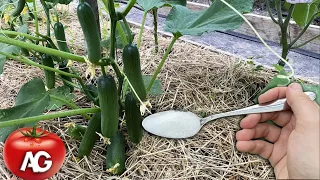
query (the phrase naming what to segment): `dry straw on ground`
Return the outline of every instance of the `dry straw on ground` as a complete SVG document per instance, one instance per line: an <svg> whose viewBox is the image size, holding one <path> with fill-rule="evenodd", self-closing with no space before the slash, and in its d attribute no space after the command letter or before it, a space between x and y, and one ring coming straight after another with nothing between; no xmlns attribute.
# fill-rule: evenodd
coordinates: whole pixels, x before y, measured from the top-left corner
<svg viewBox="0 0 320 180"><path fill-rule="evenodd" d="M235 134L239 129L239 123L242 117L226 118L207 124L196 137L183 140L173 140L156 137L145 132L141 143L136 146L129 143L127 147L126 172L120 177L111 177L104 171L105 161L105 148L99 141L95 146L91 156L78 162L73 161L77 154L78 141L69 138L63 125L68 122L86 123L81 116L57 119L51 121L41 122L41 126L55 132L64 140L67 150L66 160L60 172L51 179L62 179L129 179L258 179L275 178L270 164L266 161L257 156L238 152L235 147ZM160 75L163 87L164 94L156 97L150 97L154 111L160 111L172 109L188 110L200 115L207 115L236 109L252 105L252 99L274 74L266 70L254 72L251 66L232 57L209 51L205 48L192 45L179 40L174 47ZM5 108L14 104L15 96L21 86L27 81L42 74L38 68L29 67L13 61L7 61L5 71L0 80L0 107ZM152 74L170 41L168 38L160 37L160 54L154 54L153 37L151 32L146 32L142 42L141 53L142 69L144 74ZM6 179L12 177L4 165L2 154L0 152L0 179ZM90 106L83 96L77 93L76 102L83 107ZM74 64L78 68L85 73L85 66ZM80 40L73 42L79 45L84 41ZM74 27L78 29L79 25L73 23ZM81 52L80 50L75 47L74 51ZM74 33L79 32L75 29ZM1 144L1 152L3 147Z"/></svg>

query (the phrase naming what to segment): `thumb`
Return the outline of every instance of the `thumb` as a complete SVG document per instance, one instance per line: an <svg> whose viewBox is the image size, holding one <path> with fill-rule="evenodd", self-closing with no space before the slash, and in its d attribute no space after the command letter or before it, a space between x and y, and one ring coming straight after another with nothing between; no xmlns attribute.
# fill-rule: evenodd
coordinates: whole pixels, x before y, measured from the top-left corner
<svg viewBox="0 0 320 180"><path fill-rule="evenodd" d="M293 84L289 85L286 94L287 102L288 104L291 108L293 112L297 119L302 120L307 120L310 118L306 118L313 115L315 115L315 113L319 114L319 107L303 92L302 88L299 84L295 83L291 83Z"/></svg>

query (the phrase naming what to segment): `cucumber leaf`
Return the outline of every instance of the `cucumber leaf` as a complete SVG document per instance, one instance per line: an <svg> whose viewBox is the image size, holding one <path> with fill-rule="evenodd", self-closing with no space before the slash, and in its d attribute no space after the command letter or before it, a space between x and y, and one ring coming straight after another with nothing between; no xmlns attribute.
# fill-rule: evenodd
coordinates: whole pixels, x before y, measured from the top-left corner
<svg viewBox="0 0 320 180"><path fill-rule="evenodd" d="M286 87L295 81L291 80L282 77L281 75L286 75L286 73L284 70L280 72L278 76L274 77L267 85L259 94L254 100L255 103L258 103L258 97L262 94L273 88L278 87ZM305 84L297 82L301 85L304 92L309 91L316 93L316 100L315 100L320 106L320 85Z"/></svg>
<svg viewBox="0 0 320 180"><path fill-rule="evenodd" d="M278 87L285 87L289 85L292 81L292 80L282 77L285 75L287 75L287 74L284 70L282 71L269 82L264 89L260 91L260 92L256 97L254 100L255 103L258 103L258 97L262 94L273 88Z"/></svg>
<svg viewBox="0 0 320 180"><path fill-rule="evenodd" d="M47 94L46 93L45 86L41 78L35 78L33 79L22 86L22 87L19 91L16 98L15 106L18 106L27 103L32 102L42 97Z"/></svg>
<svg viewBox="0 0 320 180"><path fill-rule="evenodd" d="M144 10L146 12L154 8L159 8L165 5L164 1L160 0L137 0L137 2Z"/></svg>
<svg viewBox="0 0 320 180"><path fill-rule="evenodd" d="M1 14L5 14L3 13L8 11L6 10L9 10L14 7L10 6L10 5L14 5L16 8L16 6L18 2L18 0L13 0L15 1L9 0L1 0L0 3L0 10Z"/></svg>
<svg viewBox="0 0 320 180"><path fill-rule="evenodd" d="M13 53L15 54L19 54L20 52L20 48L15 46L2 43L0 43L0 51L3 52L11 54ZM6 61L6 57L0 54L0 76L3 72L4 66Z"/></svg>
<svg viewBox="0 0 320 180"><path fill-rule="evenodd" d="M21 48L20 48L16 46L6 44L2 43L0 43L0 51L3 52L10 54L19 54ZM3 72L4 66L6 61L6 57L0 54L0 76ZM18 32L27 33L28 30L26 25L22 25L19 29ZM0 30L0 36L2 35ZM22 39L24 38L19 38Z"/></svg>
<svg viewBox="0 0 320 180"><path fill-rule="evenodd" d="M298 25L298 26L302 28L305 27L315 13L319 12L319 8L320 0L316 0L311 3L307 3L295 4L294 10L292 16L292 17L294 20ZM290 4L289 3L285 3L285 6L288 10L290 6ZM320 16L319 14L318 18Z"/></svg>
<svg viewBox="0 0 320 180"><path fill-rule="evenodd" d="M187 1L185 0L162 0L166 3L165 4L164 6L168 6L173 7L171 6L177 5L186 6L187 5Z"/></svg>
<svg viewBox="0 0 320 180"><path fill-rule="evenodd" d="M215 0L213 4L205 11L193 11L183 6L177 5L172 8L166 20L164 30L170 32L179 37L183 35L201 35L206 32L210 32L219 30L220 31L233 30L239 27L244 21L239 15L221 1L219 0ZM253 6L253 0L226 0L229 4L236 8L239 12L244 13L250 12Z"/></svg>
<svg viewBox="0 0 320 180"><path fill-rule="evenodd" d="M145 12L147 12L154 8L159 8L165 6L170 6L170 7L175 5L179 5L186 6L186 0L137 0L137 3L143 8Z"/></svg>
<svg viewBox="0 0 320 180"><path fill-rule="evenodd" d="M75 96L73 93L70 93L70 88L66 86L63 86L59 87L52 89L48 91L49 95L53 95L60 98L65 100L71 103L73 103L72 100ZM46 109L46 110L53 111L51 110L56 110L62 107L62 106L66 104L58 100L51 98L49 104Z"/></svg>
<svg viewBox="0 0 320 180"><path fill-rule="evenodd" d="M320 85L316 85L304 84L300 84L302 87L304 92L309 91L314 92L316 94L316 98L315 100L319 106L320 104Z"/></svg>
<svg viewBox="0 0 320 180"><path fill-rule="evenodd" d="M295 22L301 27L305 27L307 24L311 19L314 13L316 13L318 10L318 4L313 3L311 4L296 4L295 7L294 11L292 16Z"/></svg>
<svg viewBox="0 0 320 180"><path fill-rule="evenodd" d="M153 84L149 92L150 95L154 95L154 96L163 94L165 92L162 89L161 81L158 79L156 79ZM152 78L152 76L147 75L143 75L143 79L145 87L147 87L149 84Z"/></svg>
<svg viewBox="0 0 320 180"><path fill-rule="evenodd" d="M32 116L36 116L42 114L49 102L49 97L45 90L45 86L40 78L36 78L23 85L18 94L16 103L14 107L6 109L0 109L0 121L9 121L13 119L23 118ZM9 134L19 128L28 126L32 126L36 123L31 123L27 124L0 128L0 141L3 142L5 141Z"/></svg>

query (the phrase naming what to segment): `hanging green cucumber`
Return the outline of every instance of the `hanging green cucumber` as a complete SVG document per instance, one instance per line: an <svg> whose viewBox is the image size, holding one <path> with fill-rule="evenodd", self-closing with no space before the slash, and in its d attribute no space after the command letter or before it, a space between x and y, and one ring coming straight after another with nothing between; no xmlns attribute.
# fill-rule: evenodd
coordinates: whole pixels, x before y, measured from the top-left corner
<svg viewBox="0 0 320 180"><path fill-rule="evenodd" d="M103 75L99 77L97 82L98 86L98 93L99 101L101 112L101 131L103 136L109 138L111 138L115 133L118 129L119 108L118 101L118 96L116 84L114 78L110 75L106 74L108 75Z"/></svg>
<svg viewBox="0 0 320 180"><path fill-rule="evenodd" d="M67 5L71 3L73 1L71 0L44 0L45 2L56 3Z"/></svg>
<svg viewBox="0 0 320 180"><path fill-rule="evenodd" d="M93 148L96 141L99 137L99 136L96 132L100 133L101 129L101 114L100 112L94 114L89 122L87 129L84 134L80 143L80 145L78 151L78 156L79 158L83 158L85 156L89 156Z"/></svg>
<svg viewBox="0 0 320 180"><path fill-rule="evenodd" d="M44 70L45 76L46 87L49 89L53 89L55 86L55 72L47 70ZM50 55L44 54L42 56L42 64L49 67L54 68L54 63Z"/></svg>
<svg viewBox="0 0 320 180"><path fill-rule="evenodd" d="M123 50L123 57L124 71L126 75L131 83L137 94L142 101L145 101L146 99L146 89L143 82L141 70L140 59L139 51L137 47L133 44L129 44L125 46Z"/></svg>
<svg viewBox="0 0 320 180"><path fill-rule="evenodd" d="M83 137L87 129L87 127L85 126L76 124L72 122L73 123L69 123L65 124L65 127L69 128L68 129L67 131L70 137L76 140L82 140Z"/></svg>
<svg viewBox="0 0 320 180"><path fill-rule="evenodd" d="M124 172L125 168L125 140L123 134L120 132L122 131L117 131L114 136L110 139L110 145L108 145L107 150L106 161L106 165L107 171L114 175L120 175Z"/></svg>
<svg viewBox="0 0 320 180"><path fill-rule="evenodd" d="M70 53L70 51L66 42L65 33L64 27L62 23L58 22L54 24L54 32L57 42L59 49L62 51ZM67 66L67 60L65 59L63 59L61 63L59 65L59 69L65 72L70 73L70 69ZM65 80L71 82L72 82L72 78L68 76L61 75L60 77ZM64 82L64 85L69 87L70 88L70 92L72 92L74 91L74 87L70 85L69 84Z"/></svg>
<svg viewBox="0 0 320 180"><path fill-rule="evenodd" d="M126 95L125 104L125 115L127 130L129 135L130 141L134 143L138 143L141 141L142 137L142 132L143 134L142 127L142 119L140 111L140 108L132 93L133 92L131 92Z"/></svg>
<svg viewBox="0 0 320 180"><path fill-rule="evenodd" d="M96 64L98 63L101 58L101 50L99 33L98 26L97 26L93 10L89 4L85 2L78 4L77 11L77 13L80 24L84 35L87 46L88 55L88 59L91 63Z"/></svg>
<svg viewBox="0 0 320 180"><path fill-rule="evenodd" d="M58 46L60 50L66 52L70 53L70 51L66 42L65 32L63 24L60 22L56 22L58 23L55 23L54 27L54 31Z"/></svg>
<svg viewBox="0 0 320 180"><path fill-rule="evenodd" d="M14 17L20 16L20 15L24 8L26 3L26 0L19 0L17 6L13 12L10 14Z"/></svg>

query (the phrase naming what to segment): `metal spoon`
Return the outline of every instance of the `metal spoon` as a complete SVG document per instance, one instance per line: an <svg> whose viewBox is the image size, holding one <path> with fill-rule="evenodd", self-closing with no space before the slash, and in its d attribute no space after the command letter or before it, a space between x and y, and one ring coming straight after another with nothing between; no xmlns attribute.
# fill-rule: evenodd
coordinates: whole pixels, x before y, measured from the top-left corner
<svg viewBox="0 0 320 180"><path fill-rule="evenodd" d="M145 130L155 135L167 138L173 138L177 139L184 138L188 138L193 136L197 134L203 126L205 124L210 121L217 120L215 119L231 116L271 112L286 110L288 109L288 105L286 103L286 98L275 101L271 103L260 105L255 105L245 108L237 110L224 113L217 114L204 118L199 117L195 114L191 112L187 112L171 110L157 113L151 115L147 117L143 120L142 125ZM312 92L305 92L309 97L312 101L316 99L316 94Z"/></svg>

